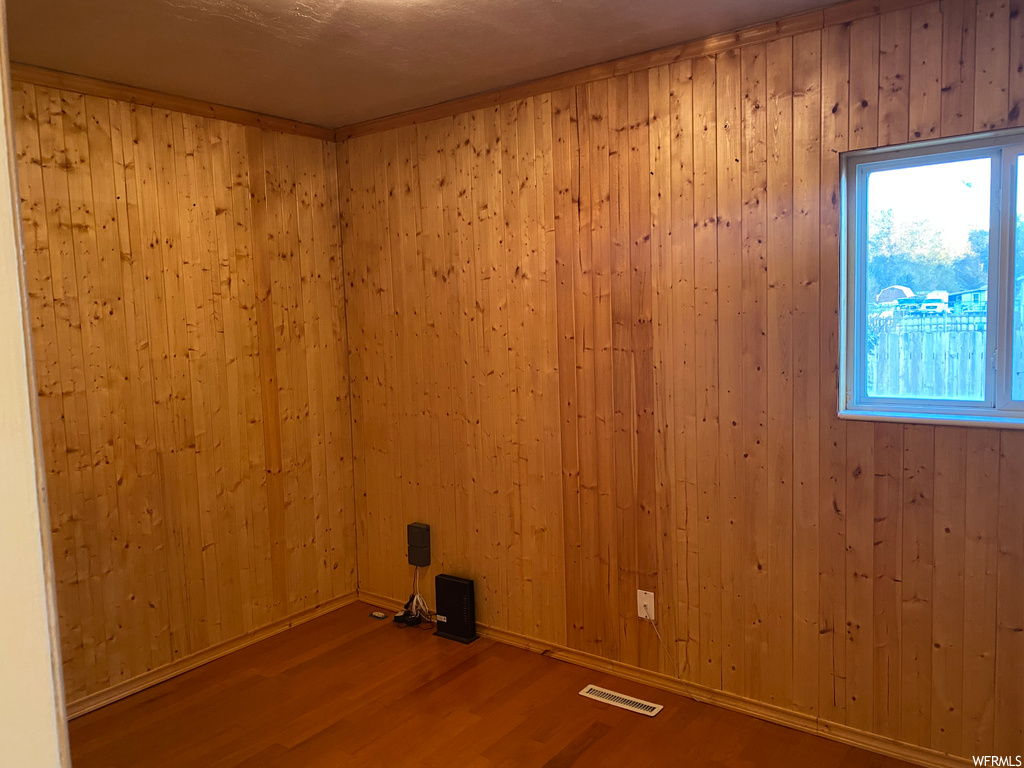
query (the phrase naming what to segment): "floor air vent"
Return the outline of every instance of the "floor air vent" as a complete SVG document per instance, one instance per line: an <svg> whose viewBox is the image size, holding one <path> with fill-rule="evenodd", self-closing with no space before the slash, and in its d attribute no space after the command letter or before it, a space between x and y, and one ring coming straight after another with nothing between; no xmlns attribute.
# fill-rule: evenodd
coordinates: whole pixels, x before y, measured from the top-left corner
<svg viewBox="0 0 1024 768"><path fill-rule="evenodd" d="M583 696L634 712L653 717L662 710L663 706L625 696L593 685L589 685L578 693Z"/></svg>

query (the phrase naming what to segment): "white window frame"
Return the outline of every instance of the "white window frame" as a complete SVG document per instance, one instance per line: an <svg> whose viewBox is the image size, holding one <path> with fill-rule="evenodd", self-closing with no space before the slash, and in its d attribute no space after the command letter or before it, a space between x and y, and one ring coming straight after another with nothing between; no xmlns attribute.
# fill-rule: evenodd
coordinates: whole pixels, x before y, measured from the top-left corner
<svg viewBox="0 0 1024 768"><path fill-rule="evenodd" d="M842 219L840 276L839 417L848 419L1024 428L1024 400L1011 400L1015 224L1016 218L1017 157L1024 154L1024 129L1016 129L878 149L852 151L842 154ZM866 214L867 174L872 171L910 167L940 160L945 162L992 157L992 181L987 318L987 358L984 401L958 401L945 399L872 397L867 394L867 355L865 330L867 309L866 272L867 220Z"/></svg>

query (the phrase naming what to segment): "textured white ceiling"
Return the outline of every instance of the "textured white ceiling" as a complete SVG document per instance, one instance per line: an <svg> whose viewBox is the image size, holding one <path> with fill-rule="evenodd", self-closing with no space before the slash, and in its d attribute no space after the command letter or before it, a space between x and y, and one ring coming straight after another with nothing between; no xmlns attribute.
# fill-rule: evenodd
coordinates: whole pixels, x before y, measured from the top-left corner
<svg viewBox="0 0 1024 768"><path fill-rule="evenodd" d="M11 56L14 61L200 99L332 127L358 122L741 27L826 4L820 0L7 0Z"/></svg>

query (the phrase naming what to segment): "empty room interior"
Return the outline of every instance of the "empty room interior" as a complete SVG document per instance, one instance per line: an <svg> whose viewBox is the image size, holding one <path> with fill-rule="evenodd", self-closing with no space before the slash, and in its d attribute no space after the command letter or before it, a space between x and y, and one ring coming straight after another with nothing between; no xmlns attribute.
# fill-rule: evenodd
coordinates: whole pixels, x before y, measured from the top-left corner
<svg viewBox="0 0 1024 768"><path fill-rule="evenodd" d="M490 0L6 0L3 96L7 182L0 206L0 485L0 768L255 768L365 766L687 766L693 768L884 768L1024 765L1024 0Z"/></svg>

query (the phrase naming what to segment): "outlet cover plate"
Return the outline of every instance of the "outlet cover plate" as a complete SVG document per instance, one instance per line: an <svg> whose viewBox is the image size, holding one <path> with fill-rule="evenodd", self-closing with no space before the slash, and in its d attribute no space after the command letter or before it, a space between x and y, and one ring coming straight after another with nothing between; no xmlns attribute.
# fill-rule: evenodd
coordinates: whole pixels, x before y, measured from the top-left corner
<svg viewBox="0 0 1024 768"><path fill-rule="evenodd" d="M650 591L637 590L637 608L638 618L645 620L652 620L656 617L654 597L654 593Z"/></svg>

